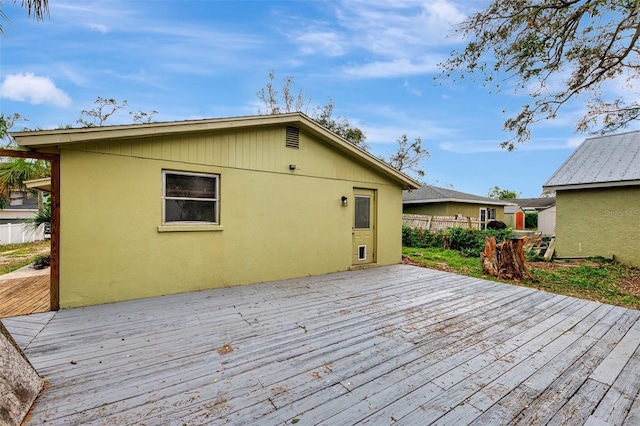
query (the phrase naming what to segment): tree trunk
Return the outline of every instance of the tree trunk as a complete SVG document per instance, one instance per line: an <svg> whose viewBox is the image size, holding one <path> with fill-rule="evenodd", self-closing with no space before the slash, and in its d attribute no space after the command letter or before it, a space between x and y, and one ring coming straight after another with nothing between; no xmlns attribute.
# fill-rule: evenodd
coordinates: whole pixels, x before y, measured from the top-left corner
<svg viewBox="0 0 640 426"><path fill-rule="evenodd" d="M29 362L2 323L0 323L0 425L19 426L27 414L37 396L43 387L43 381Z"/></svg>
<svg viewBox="0 0 640 426"><path fill-rule="evenodd" d="M496 244L494 237L486 237L484 251L481 255L481 259L483 270L487 274L498 278L518 281L522 279L531 279L531 276L525 263L523 246L527 239L506 239L501 244Z"/></svg>

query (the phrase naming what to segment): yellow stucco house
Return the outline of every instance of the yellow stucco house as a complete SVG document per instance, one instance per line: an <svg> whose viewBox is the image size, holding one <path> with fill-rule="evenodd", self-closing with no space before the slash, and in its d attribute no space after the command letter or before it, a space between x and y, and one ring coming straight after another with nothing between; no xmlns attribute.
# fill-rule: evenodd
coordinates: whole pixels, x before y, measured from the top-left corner
<svg viewBox="0 0 640 426"><path fill-rule="evenodd" d="M53 154L59 161L59 305L64 308L328 273L363 267L399 263L401 259L402 190L419 187L417 182L331 132L302 113L275 115L12 133L19 145L39 153Z"/></svg>
<svg viewBox="0 0 640 426"><path fill-rule="evenodd" d="M583 258L600 256L614 259L624 264L640 267L640 224L640 131L635 131L586 139L545 183L543 189L556 192L555 245L555 256L559 258Z"/></svg>
<svg viewBox="0 0 640 426"><path fill-rule="evenodd" d="M415 190L405 190L403 196L403 212L407 214L467 217L480 220L480 229L485 229L488 223L494 220L504 222L504 208L514 204L507 201L485 197L430 185L424 185Z"/></svg>

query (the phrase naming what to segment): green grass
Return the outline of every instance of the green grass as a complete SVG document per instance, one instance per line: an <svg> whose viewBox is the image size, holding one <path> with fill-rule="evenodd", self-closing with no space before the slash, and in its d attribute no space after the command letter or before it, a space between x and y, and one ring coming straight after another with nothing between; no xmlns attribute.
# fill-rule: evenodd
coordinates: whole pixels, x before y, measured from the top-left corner
<svg viewBox="0 0 640 426"><path fill-rule="evenodd" d="M438 248L428 248L424 249L403 247L403 254L421 266L458 273L464 275L530 287L558 294L581 298L640 310L640 295L636 295L627 291L620 286L621 281L633 274L637 275L637 270L604 260L587 260L580 262L547 262L538 267L528 265L533 279L519 282L500 280L490 276L483 274L480 259L476 257L464 257L457 251Z"/></svg>
<svg viewBox="0 0 640 426"><path fill-rule="evenodd" d="M43 256L43 252L47 250L50 246L49 240L30 243L16 244L0 245L0 275L8 273L30 264Z"/></svg>

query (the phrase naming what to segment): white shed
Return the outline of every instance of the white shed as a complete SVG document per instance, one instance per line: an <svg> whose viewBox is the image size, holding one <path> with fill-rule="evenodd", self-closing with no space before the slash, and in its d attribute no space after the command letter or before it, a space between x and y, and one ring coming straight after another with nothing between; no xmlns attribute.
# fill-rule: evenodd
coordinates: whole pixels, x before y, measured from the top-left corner
<svg viewBox="0 0 640 426"><path fill-rule="evenodd" d="M545 235L555 235L556 207L555 203L554 205L542 210L538 214L538 231Z"/></svg>

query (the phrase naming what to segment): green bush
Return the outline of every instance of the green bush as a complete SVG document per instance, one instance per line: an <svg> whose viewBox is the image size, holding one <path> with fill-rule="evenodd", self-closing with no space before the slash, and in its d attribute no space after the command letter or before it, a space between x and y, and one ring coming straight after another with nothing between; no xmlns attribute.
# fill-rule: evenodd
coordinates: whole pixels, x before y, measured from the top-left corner
<svg viewBox="0 0 640 426"><path fill-rule="evenodd" d="M403 225L402 232L402 243L404 247L423 248L434 248L443 247L446 239L450 248L458 251L463 255L467 257L479 257L484 248L485 236L494 236L497 243L501 242L506 238L513 238L514 235L511 229L499 230L485 230L481 231L464 228L449 228L445 231L440 233L434 233L417 229L412 229Z"/></svg>
<svg viewBox="0 0 640 426"><path fill-rule="evenodd" d="M421 248L431 248L442 247L444 242L443 234L439 233L433 233L419 229L411 229L410 227L403 225L402 228L402 245L406 247Z"/></svg>
<svg viewBox="0 0 640 426"><path fill-rule="evenodd" d="M538 225L538 212L526 212L525 215L525 229L537 229Z"/></svg>

